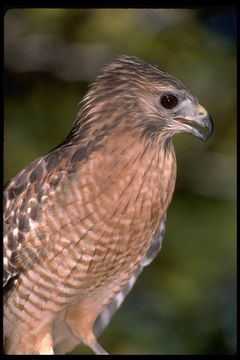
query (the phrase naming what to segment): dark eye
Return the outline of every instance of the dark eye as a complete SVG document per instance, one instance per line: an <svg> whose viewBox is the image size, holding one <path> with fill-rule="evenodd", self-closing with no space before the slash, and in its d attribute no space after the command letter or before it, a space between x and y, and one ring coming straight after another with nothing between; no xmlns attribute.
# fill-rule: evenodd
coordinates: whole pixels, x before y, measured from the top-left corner
<svg viewBox="0 0 240 360"><path fill-rule="evenodd" d="M176 105L177 107L178 101L177 97L171 94L166 94L161 97L161 104L164 108L169 109L173 109Z"/></svg>

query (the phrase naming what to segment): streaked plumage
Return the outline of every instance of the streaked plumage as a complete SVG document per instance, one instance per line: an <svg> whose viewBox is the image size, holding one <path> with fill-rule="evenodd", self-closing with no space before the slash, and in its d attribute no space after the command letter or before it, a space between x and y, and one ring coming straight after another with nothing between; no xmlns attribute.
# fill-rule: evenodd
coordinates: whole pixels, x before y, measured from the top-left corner
<svg viewBox="0 0 240 360"><path fill-rule="evenodd" d="M205 140L212 132L212 120L193 96L178 80L135 57L121 56L103 70L83 100L81 109L70 133L62 143L46 155L32 162L21 171L6 185L4 193L4 346L7 353L27 354L50 353L64 353L73 349L78 343L83 342L99 354L105 353L96 340L124 299L144 267L152 261L160 249L165 229L166 212L174 191L176 175L176 164L174 150L171 139L176 132L190 132ZM207 134L200 132L194 125L207 128ZM169 110L169 103L178 99L178 104Z"/></svg>

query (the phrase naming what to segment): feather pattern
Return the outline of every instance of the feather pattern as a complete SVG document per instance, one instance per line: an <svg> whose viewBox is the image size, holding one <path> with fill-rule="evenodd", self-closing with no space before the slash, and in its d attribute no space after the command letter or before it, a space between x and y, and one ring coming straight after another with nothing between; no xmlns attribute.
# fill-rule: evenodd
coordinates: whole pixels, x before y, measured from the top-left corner
<svg viewBox="0 0 240 360"><path fill-rule="evenodd" d="M107 354L95 339L100 335L131 289L144 267L150 264L160 250L165 230L166 214L174 191L176 176L176 160L171 136L181 131L173 120L172 112L159 105L159 98L167 92L176 93L196 107L197 101L181 82L168 74L134 57L122 56L106 67L90 88L82 102L82 106L70 132L60 144L45 155L33 161L8 182L4 191L4 350L10 354L60 354L71 350L81 342L87 345L97 354Z"/></svg>

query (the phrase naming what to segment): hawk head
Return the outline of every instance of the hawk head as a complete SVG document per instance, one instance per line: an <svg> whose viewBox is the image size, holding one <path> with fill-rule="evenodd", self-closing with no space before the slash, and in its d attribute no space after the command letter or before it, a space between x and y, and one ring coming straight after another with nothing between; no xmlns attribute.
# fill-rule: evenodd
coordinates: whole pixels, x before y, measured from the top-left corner
<svg viewBox="0 0 240 360"><path fill-rule="evenodd" d="M91 87L82 102L83 104L71 131L66 141L83 140L89 139L90 143L98 143L109 134L126 132L151 141L156 140L157 143L167 144L174 134L185 132L189 133L205 141L209 138L213 130L213 123L212 119L203 106L200 105L197 99L179 80L142 60L131 56L122 55L116 58L113 62L106 66Z"/></svg>

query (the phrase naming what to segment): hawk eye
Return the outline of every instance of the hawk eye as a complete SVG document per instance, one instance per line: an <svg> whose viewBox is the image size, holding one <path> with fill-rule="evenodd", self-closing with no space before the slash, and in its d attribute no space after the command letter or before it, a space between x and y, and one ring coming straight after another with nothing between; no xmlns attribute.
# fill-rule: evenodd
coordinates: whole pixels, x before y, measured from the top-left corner
<svg viewBox="0 0 240 360"><path fill-rule="evenodd" d="M169 109L173 109L176 105L177 107L178 101L177 97L171 94L166 94L162 96L160 102L161 100L161 104L164 108Z"/></svg>

